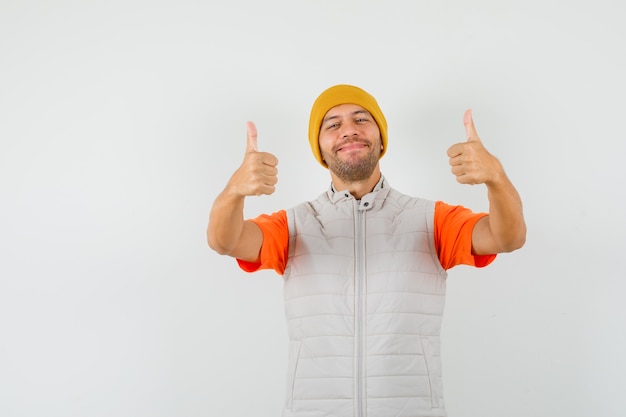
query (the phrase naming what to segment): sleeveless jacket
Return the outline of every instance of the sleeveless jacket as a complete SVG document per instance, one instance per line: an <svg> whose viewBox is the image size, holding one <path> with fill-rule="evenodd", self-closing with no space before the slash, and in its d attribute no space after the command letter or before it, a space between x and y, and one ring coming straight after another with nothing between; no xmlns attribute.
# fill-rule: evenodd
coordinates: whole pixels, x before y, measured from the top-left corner
<svg viewBox="0 0 626 417"><path fill-rule="evenodd" d="M447 273L441 266L434 247L434 202L404 195L390 188L382 177L375 189L358 201L348 192L330 190L311 202L305 203L287 211L289 234L289 255L284 277L285 312L290 343L286 400L283 417L417 417L446 416L442 392L440 353L440 328L443 314Z"/></svg>

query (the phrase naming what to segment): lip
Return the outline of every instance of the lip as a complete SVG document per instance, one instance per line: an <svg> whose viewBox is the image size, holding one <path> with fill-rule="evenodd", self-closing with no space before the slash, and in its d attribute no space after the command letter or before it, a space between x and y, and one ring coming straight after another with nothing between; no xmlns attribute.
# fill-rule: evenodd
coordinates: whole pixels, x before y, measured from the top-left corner
<svg viewBox="0 0 626 417"><path fill-rule="evenodd" d="M369 146L368 144L361 142L352 142L344 144L337 148L336 152L344 152L356 150L365 148Z"/></svg>

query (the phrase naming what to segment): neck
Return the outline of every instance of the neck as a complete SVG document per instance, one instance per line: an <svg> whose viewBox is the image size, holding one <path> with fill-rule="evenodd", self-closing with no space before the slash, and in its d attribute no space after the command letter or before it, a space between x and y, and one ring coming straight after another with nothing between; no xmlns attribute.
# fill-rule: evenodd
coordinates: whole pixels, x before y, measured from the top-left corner
<svg viewBox="0 0 626 417"><path fill-rule="evenodd" d="M379 181L381 177L379 165L376 166L372 174L366 179L362 181L348 182L344 181L339 178L331 171L331 178L336 190L348 190L354 198L360 200L365 195L371 192Z"/></svg>

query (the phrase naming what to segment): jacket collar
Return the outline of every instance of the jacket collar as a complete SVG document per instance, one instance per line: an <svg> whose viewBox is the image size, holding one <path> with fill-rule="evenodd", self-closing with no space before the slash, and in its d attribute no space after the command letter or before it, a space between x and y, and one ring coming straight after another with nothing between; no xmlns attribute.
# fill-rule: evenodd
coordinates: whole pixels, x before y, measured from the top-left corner
<svg viewBox="0 0 626 417"><path fill-rule="evenodd" d="M375 206L376 200L384 200L384 199L389 191L390 187L385 177L381 173L381 178L371 192L363 196L361 200L357 200L360 210L368 210ZM333 183L331 182L328 192L327 191L329 199L334 203L338 203L342 201L354 199L348 190L336 190Z"/></svg>

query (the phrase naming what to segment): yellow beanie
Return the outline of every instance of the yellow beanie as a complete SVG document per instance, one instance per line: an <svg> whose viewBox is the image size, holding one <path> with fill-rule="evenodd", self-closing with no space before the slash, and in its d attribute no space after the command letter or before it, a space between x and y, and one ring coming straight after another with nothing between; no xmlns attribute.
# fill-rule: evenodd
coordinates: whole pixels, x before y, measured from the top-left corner
<svg viewBox="0 0 626 417"><path fill-rule="evenodd" d="M387 148L387 122L374 97L365 91L355 86L350 85L340 84L329 88L320 94L314 103L311 112L309 123L309 140L311 148L315 157L322 166L327 167L322 158L319 143L319 135L322 122L327 112L334 107L343 104L355 104L360 106L367 110L372 116L376 122L380 131L383 148L381 154L382 158Z"/></svg>

